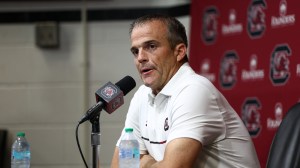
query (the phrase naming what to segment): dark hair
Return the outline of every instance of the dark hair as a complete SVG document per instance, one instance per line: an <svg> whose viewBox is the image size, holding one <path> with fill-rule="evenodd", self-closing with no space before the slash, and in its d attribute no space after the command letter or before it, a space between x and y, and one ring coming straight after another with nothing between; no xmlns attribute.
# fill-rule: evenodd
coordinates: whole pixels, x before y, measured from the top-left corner
<svg viewBox="0 0 300 168"><path fill-rule="evenodd" d="M139 26L149 22L156 21L160 21L166 25L167 27L168 34L167 37L171 48L174 49L178 44L183 43L188 47L188 42L186 32L184 25L175 18L170 16L159 14L149 14L151 15L146 15L136 19L132 23L129 30L130 36L131 34L133 29L137 26ZM185 63L187 60L187 54L185 57Z"/></svg>

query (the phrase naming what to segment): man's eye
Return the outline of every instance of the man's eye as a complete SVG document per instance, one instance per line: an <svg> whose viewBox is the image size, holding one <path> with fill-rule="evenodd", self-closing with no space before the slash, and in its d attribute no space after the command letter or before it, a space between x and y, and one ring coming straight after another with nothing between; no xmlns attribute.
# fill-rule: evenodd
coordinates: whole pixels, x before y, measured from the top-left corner
<svg viewBox="0 0 300 168"><path fill-rule="evenodd" d="M151 50L156 49L156 45L154 44L149 44L148 48L149 46L149 49L153 49Z"/></svg>
<svg viewBox="0 0 300 168"><path fill-rule="evenodd" d="M131 51L134 56L138 55L138 51L139 53L138 49L132 49Z"/></svg>

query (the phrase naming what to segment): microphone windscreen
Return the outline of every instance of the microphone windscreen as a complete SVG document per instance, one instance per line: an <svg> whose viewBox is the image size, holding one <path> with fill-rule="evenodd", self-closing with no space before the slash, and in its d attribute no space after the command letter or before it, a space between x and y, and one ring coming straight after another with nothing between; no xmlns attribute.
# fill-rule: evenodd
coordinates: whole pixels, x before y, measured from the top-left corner
<svg viewBox="0 0 300 168"><path fill-rule="evenodd" d="M125 77L116 83L115 85L119 87L121 91L122 89L124 96L133 89L136 85L136 83L134 79L130 76L125 76Z"/></svg>

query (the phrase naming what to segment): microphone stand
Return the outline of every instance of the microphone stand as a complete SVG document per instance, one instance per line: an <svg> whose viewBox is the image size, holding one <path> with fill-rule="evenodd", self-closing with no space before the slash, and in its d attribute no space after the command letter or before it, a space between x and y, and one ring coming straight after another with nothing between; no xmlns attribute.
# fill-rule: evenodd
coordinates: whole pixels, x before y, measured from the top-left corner
<svg viewBox="0 0 300 168"><path fill-rule="evenodd" d="M100 129L100 121L99 123L100 117L100 113L90 119L91 124L92 124L91 141L92 148L93 160L93 168L100 168L100 157L99 159L100 153L100 134L101 136Z"/></svg>

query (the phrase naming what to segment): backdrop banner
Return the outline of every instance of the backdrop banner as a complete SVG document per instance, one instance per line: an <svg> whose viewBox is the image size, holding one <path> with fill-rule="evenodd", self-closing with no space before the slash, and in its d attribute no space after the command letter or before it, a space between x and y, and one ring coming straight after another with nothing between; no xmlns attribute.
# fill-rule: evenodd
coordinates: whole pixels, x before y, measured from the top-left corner
<svg viewBox="0 0 300 168"><path fill-rule="evenodd" d="M209 79L225 96L240 116L247 128L253 140L262 167L265 167L271 143L278 127L289 108L300 100L300 25L298 19L300 12L299 8L300 4L300 0L225 0L192 0L191 11L190 63L195 71Z"/></svg>

